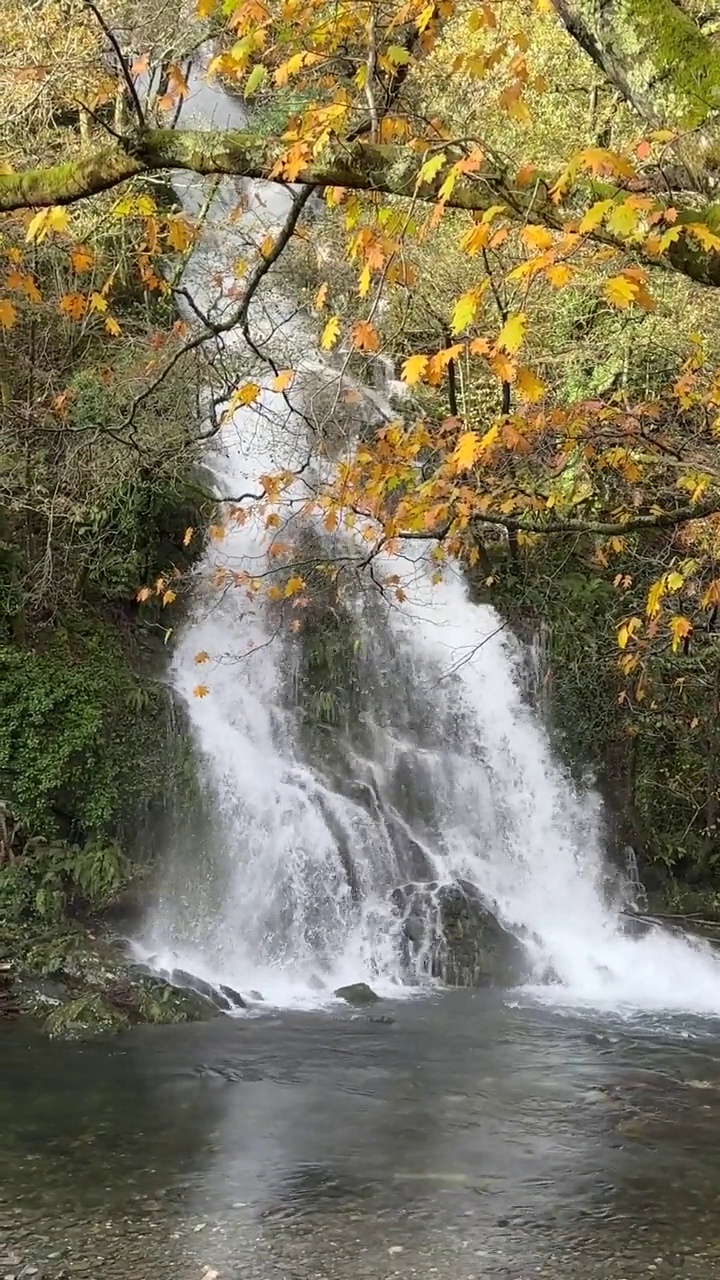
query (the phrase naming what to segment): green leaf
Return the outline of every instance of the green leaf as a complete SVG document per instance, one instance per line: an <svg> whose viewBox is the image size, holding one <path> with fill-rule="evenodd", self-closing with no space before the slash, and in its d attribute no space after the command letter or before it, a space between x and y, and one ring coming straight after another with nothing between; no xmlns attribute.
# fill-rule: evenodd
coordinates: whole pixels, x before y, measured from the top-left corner
<svg viewBox="0 0 720 1280"><path fill-rule="evenodd" d="M410 62L411 58L410 52L402 46L398 45L390 45L386 51L385 58L394 66L406 65Z"/></svg>
<svg viewBox="0 0 720 1280"><path fill-rule="evenodd" d="M267 68L262 64L256 64L247 79L244 90L244 95L245 99L251 97L264 82L267 78Z"/></svg>

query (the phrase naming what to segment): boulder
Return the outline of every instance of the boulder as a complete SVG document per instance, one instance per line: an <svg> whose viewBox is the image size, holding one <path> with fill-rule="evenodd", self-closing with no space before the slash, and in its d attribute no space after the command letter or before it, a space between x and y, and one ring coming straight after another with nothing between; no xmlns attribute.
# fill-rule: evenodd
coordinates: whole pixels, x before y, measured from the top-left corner
<svg viewBox="0 0 720 1280"><path fill-rule="evenodd" d="M432 881L406 884L392 892L392 903L402 918L403 954L408 969L416 974L426 974L439 979L448 986L511 987L528 979L531 967L524 944L501 924L495 912L475 884L463 880L444 884Z"/></svg>
<svg viewBox="0 0 720 1280"><path fill-rule="evenodd" d="M231 987L226 984L219 984L219 991L230 1003L233 1008L242 1009L247 1008L247 1003L241 994ZM262 1000L262 996L257 993L250 993L257 999Z"/></svg>
<svg viewBox="0 0 720 1280"><path fill-rule="evenodd" d="M380 998L372 989L369 985L363 982L361 982L341 987L335 990L334 995L352 1006L359 1007L378 1002Z"/></svg>
<svg viewBox="0 0 720 1280"><path fill-rule="evenodd" d="M217 988L207 981L180 968L174 968L170 974L169 979L170 984L178 988L188 990L197 994L214 1003L217 1008L224 1012L228 1012L233 1008L233 1003L227 995L223 994L223 988Z"/></svg>

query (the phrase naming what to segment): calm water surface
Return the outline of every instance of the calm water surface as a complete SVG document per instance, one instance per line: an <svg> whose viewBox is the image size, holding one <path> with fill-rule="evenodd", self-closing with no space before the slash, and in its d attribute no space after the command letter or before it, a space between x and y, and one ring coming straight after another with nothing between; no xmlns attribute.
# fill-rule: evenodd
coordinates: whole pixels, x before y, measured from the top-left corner
<svg viewBox="0 0 720 1280"><path fill-rule="evenodd" d="M100 1044L54 1045L15 1024L0 1031L0 1276L146 1280L238 1280L393 1280L416 1276L476 1280L483 1277L628 1280L640 1276L720 1280L720 1023L616 1021L513 1006L487 993L460 992L381 1008L394 1023L373 1022L365 1013L282 1014L174 1028L148 1028Z"/></svg>

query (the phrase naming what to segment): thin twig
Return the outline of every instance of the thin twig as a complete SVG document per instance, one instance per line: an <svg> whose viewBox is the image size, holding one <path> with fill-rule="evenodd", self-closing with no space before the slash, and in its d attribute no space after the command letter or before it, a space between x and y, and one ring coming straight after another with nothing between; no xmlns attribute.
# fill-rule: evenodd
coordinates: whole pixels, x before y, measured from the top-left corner
<svg viewBox="0 0 720 1280"><path fill-rule="evenodd" d="M143 110L128 66L117 39L112 29L107 23L102 14L92 0L84 0L85 6L91 10L107 38L111 44L117 57L122 75L129 92L135 111L140 129L144 130L146 126Z"/></svg>

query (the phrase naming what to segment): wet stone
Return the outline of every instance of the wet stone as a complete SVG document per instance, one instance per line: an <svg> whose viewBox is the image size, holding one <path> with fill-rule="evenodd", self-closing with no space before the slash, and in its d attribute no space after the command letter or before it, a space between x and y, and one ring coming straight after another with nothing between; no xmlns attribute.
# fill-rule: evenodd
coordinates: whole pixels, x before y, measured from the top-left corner
<svg viewBox="0 0 720 1280"><path fill-rule="evenodd" d="M341 987L334 991L334 995L349 1004L355 1006L362 1006L378 1002L380 998L367 983L361 982Z"/></svg>

